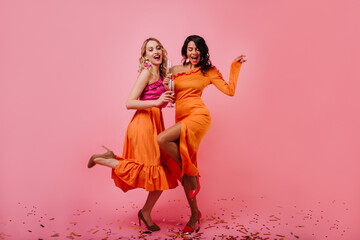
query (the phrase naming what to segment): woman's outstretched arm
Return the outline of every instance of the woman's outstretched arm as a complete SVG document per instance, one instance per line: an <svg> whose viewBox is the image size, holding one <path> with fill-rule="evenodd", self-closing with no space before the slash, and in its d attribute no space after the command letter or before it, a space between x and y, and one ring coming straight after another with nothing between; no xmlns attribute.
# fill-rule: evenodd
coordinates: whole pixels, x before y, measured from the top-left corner
<svg viewBox="0 0 360 240"><path fill-rule="evenodd" d="M211 69L209 75L210 73L210 82L216 86L219 90L226 94L230 96L234 96L240 71L241 66L243 62L246 62L245 57L243 54L235 59L231 65L230 72L229 82L227 84L226 82L223 78L220 72L215 68Z"/></svg>

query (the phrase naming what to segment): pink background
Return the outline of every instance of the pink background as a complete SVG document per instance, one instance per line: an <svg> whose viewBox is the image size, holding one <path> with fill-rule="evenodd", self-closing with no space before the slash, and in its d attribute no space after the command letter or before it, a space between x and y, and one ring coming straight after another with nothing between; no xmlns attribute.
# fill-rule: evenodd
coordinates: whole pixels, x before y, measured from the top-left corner
<svg viewBox="0 0 360 240"><path fill-rule="evenodd" d="M235 96L231 98L224 95L213 86L206 88L203 98L212 115L212 127L200 146L199 159L202 187L199 197L199 205L203 212L210 212L218 199L235 197L251 203L254 210L265 213L278 205L326 212L327 219L338 221L344 232L340 239L357 239L360 232L360 180L359 167L360 117L359 110L360 22L358 1L287 1L283 0L263 1L149 1L0 1L0 146L0 232L26 239L28 232L14 231L16 224L24 224L20 220L27 212L23 209L35 206L42 211L59 217L59 226L67 224L76 208L88 209L97 201L104 207L102 214L110 217L115 206L142 205L146 196L145 190L135 190L125 194L113 186L109 169L98 167L90 170L85 167L91 154L104 151L99 147L103 144L121 154L126 128L134 112L126 110L125 101L136 78L141 43L148 37L156 37L162 42L174 63L181 63L180 49L185 38L192 33L204 36L210 50L211 59L228 81L230 63L237 55L246 54L248 61L242 68ZM181 187L164 193L157 207L160 211L156 216L168 211L167 201L181 198L181 204L186 205ZM317 232L317 239L329 239L339 233L325 227L321 229L303 229L303 239L313 239L310 233ZM173 108L163 110L167 128L174 122Z"/></svg>

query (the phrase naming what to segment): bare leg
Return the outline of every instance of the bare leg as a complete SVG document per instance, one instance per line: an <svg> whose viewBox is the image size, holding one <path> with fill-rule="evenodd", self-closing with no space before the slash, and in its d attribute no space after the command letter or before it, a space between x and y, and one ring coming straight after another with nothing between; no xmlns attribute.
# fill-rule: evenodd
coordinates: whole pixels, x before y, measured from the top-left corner
<svg viewBox="0 0 360 240"><path fill-rule="evenodd" d="M166 152L182 167L182 162L179 147L179 140L181 132L181 123L177 123L177 124L162 132L158 135L157 140L160 147L162 149ZM196 197L190 200L189 191L191 189L197 189L197 181L195 176L189 176L184 173L183 180L183 185L184 189L191 211L191 217L187 225L190 227L194 228L199 215L199 210L197 204Z"/></svg>
<svg viewBox="0 0 360 240"><path fill-rule="evenodd" d="M111 158L106 159L104 158L98 158L94 159L95 160L93 161L97 164L109 167L115 169L117 164L119 163L119 161L115 159Z"/></svg>
<svg viewBox="0 0 360 240"><path fill-rule="evenodd" d="M160 133L157 138L158 143L161 149L162 149L166 152L181 166L182 164L179 148L177 141L179 140L181 131L181 123L178 123L173 126Z"/></svg>
<svg viewBox="0 0 360 240"><path fill-rule="evenodd" d="M151 226L155 224L152 220L151 217L151 212L155 204L161 195L163 191L159 191L155 190L156 191L150 191L147 198L146 202L141 210L142 213L145 220L149 226Z"/></svg>
<svg viewBox="0 0 360 240"><path fill-rule="evenodd" d="M173 126L160 133L157 138L158 143L161 149L162 149L166 152L182 167L182 162L180 154L179 146L178 141L180 137L181 131L181 123L178 123ZM187 178L184 178L183 181L188 181L190 184L191 189L196 189L197 187L197 182L195 177L193 176L187 176Z"/></svg>
<svg viewBox="0 0 360 240"><path fill-rule="evenodd" d="M199 216L199 210L197 205L196 196L192 199L190 199L189 192L189 191L191 188L190 179L188 178L195 178L191 176L184 175L184 181L183 185L186 196L187 199L191 210L191 216L189 222L185 225L187 225L192 228L194 228Z"/></svg>

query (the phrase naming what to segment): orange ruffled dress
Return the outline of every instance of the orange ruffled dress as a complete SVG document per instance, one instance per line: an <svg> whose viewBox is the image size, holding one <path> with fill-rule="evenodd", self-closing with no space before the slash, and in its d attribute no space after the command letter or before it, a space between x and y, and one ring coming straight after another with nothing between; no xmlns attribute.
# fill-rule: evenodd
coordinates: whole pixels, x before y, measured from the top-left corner
<svg viewBox="0 0 360 240"><path fill-rule="evenodd" d="M180 149L180 153L182 160L182 175L196 176L199 172L197 168L197 152L201 141L210 128L211 120L209 111L201 99L202 92L206 86L213 84L222 92L230 96L234 95L240 70L241 66L241 63L234 60L231 66L229 83L225 82L220 72L214 67L208 70L204 76L200 70L199 66L187 72L180 73L174 76L175 90L176 95L175 99L176 103L176 113L175 117L176 123L181 122Z"/></svg>
<svg viewBox="0 0 360 240"><path fill-rule="evenodd" d="M174 189L178 185L177 181L180 177L180 169L178 164L163 151L160 148L157 142L157 135L164 130L164 126L161 108L157 107L152 108L137 110L128 126L125 138L122 157L116 156L119 161L115 169L112 170L112 177L116 186L120 188L125 192L132 189L139 188L143 188L147 191ZM156 100L165 90L162 84L161 78L156 82L147 86L140 97L141 100Z"/></svg>

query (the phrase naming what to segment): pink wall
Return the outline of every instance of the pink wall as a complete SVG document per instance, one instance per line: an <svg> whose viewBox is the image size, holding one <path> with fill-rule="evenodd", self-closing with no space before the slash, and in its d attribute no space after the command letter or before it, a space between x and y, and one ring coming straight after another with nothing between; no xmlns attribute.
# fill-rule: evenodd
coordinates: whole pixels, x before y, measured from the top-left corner
<svg viewBox="0 0 360 240"><path fill-rule="evenodd" d="M104 144L120 153L126 128L134 111L127 111L124 104L137 75L137 63L142 42L147 37L154 36L161 40L175 63L181 62L180 48L186 36L197 33L205 38L209 46L212 61L227 79L231 61L240 54L246 54L248 61L242 69L236 94L232 99L224 95L212 86L207 88L203 97L212 115L212 125L199 150L199 163L203 189L199 198L200 203L207 207L206 199L215 199L225 196L239 196L255 203L259 197L266 197L270 203L309 207L318 202L344 201L352 210L343 220L350 228L349 239L359 234L360 199L359 150L360 134L359 95L360 35L358 11L360 4L356 1L237 1L180 1L140 1L136 3L117 1L0 1L0 146L0 204L1 220L6 219L17 211L15 203L38 204L44 208L56 212L59 206L74 208L105 199L113 199L114 203L132 199L141 203L145 195L141 190L123 194L112 185L109 169L96 168L88 170L85 163L92 153L102 151L100 146ZM164 109L167 127L173 123L173 109ZM180 188L166 194L169 199L183 196ZM334 209L328 209L335 216L342 216L344 212Z"/></svg>

